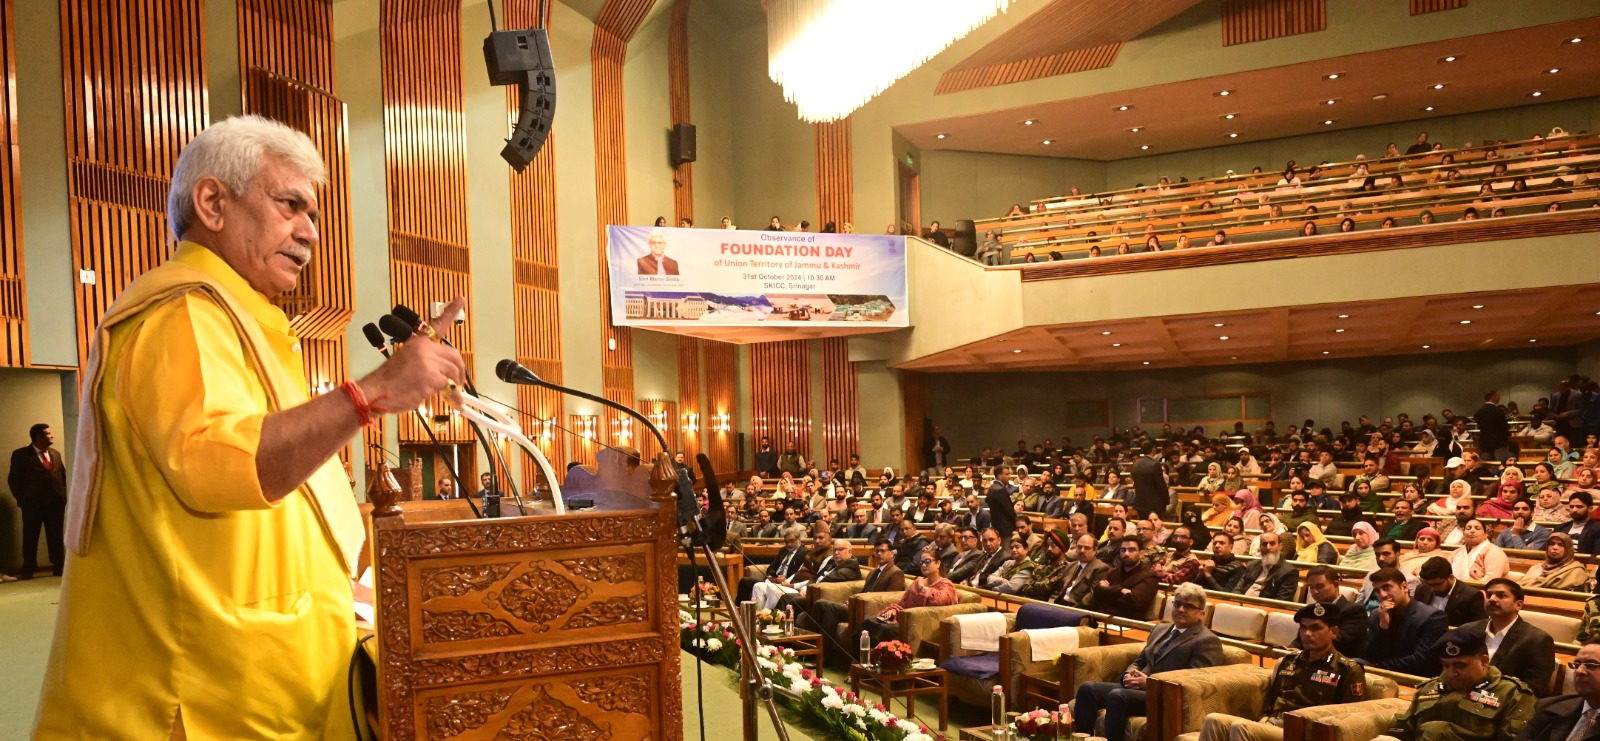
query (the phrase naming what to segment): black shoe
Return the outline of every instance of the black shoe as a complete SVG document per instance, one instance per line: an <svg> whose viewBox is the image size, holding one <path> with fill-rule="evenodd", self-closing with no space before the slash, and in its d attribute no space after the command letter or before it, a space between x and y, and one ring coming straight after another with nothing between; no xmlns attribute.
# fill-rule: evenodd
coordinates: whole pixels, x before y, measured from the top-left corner
<svg viewBox="0 0 1600 741"><path fill-rule="evenodd" d="M35 578L35 574L26 570L25 570L18 576L19 580L30 580Z"/></svg>

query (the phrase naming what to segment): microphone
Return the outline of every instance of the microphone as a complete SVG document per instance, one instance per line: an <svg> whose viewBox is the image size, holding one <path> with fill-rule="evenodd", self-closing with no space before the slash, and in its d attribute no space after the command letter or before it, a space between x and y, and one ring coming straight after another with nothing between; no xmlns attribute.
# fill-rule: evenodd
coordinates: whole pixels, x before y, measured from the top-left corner
<svg viewBox="0 0 1600 741"><path fill-rule="evenodd" d="M388 353L383 333L376 324L369 322L361 328L366 339L372 347L387 357Z"/></svg>
<svg viewBox="0 0 1600 741"><path fill-rule="evenodd" d="M714 551L720 551L726 543L727 533L726 515L719 485L710 459L705 453L698 453L695 458L702 473L702 479L707 489L708 505L706 535L707 545Z"/></svg>
<svg viewBox="0 0 1600 741"><path fill-rule="evenodd" d="M402 319L391 313L380 318L379 324L384 334L388 335L393 342L402 343L410 339L415 333L415 327L407 323Z"/></svg>

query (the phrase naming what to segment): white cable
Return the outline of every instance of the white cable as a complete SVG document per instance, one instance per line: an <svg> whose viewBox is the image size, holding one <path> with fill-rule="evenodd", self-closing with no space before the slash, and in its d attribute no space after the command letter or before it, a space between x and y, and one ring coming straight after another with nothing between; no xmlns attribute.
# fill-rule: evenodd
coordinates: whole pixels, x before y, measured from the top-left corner
<svg viewBox="0 0 1600 741"><path fill-rule="evenodd" d="M507 414L476 397L457 390L450 397L451 404L467 419L503 436L527 450L536 461L549 484L556 514L566 514L566 507L555 471L542 452L523 432L517 422Z"/></svg>

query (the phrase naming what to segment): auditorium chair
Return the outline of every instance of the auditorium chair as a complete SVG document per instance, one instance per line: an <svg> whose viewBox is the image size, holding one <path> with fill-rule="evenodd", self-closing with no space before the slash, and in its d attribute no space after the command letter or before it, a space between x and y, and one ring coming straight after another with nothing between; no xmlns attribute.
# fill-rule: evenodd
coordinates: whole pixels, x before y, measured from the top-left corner
<svg viewBox="0 0 1600 741"><path fill-rule="evenodd" d="M1088 682L1119 682L1123 674L1145 647L1144 641L1103 646L1086 647L1062 653L1057 662L1063 698L1075 698L1079 686ZM1253 664L1251 654L1243 649L1231 646L1223 646L1224 666L1204 669L1167 672L1151 676L1152 683L1148 685L1147 718L1130 718L1126 741L1161 741L1170 737L1147 732L1149 718L1156 718L1159 711L1153 680L1173 674L1190 672L1215 674L1257 668ZM1102 721L1097 721L1094 735L1103 735Z"/></svg>
<svg viewBox="0 0 1600 741"><path fill-rule="evenodd" d="M1152 711L1149 722L1156 738L1195 741L1207 714L1220 713L1248 719L1259 718L1263 699L1272 675L1271 669L1249 665L1230 666L1228 672L1209 669L1182 670L1153 675L1150 684L1150 707L1159 707L1159 714ZM1399 687L1393 681L1381 676L1368 675L1365 698L1369 701L1397 697ZM1318 718L1340 718L1346 710L1366 703L1304 709ZM1284 738L1301 738L1286 733Z"/></svg>
<svg viewBox="0 0 1600 741"><path fill-rule="evenodd" d="M987 611L978 594L958 589L958 603L954 605L917 607L900 611L897 618L900 628L899 640L908 644L914 656L920 656L919 651L924 641L938 638L941 620L952 615ZM856 625L902 598L904 592L860 592L850 598L851 625Z"/></svg>
<svg viewBox="0 0 1600 741"><path fill-rule="evenodd" d="M1206 625L1217 635L1257 644L1264 643L1268 612L1262 609L1226 603L1214 603L1208 605L1209 617Z"/></svg>
<svg viewBox="0 0 1600 741"><path fill-rule="evenodd" d="M962 625L967 615L956 615L942 619L939 666L947 671L947 686L950 693L965 702L980 707L987 706L993 685L1001 685L1015 708L1023 709L1016 699L1024 672L1044 673L1053 668L1059 654L1035 658L1033 636L1027 631L1074 631L1078 647L1099 646L1099 634L1092 618L1066 608L1030 603L1022 605L1016 612L1004 613L1007 625L995 654L961 649ZM1059 703L1050 702L1047 707L1054 709Z"/></svg>
<svg viewBox="0 0 1600 741"><path fill-rule="evenodd" d="M1284 737L1309 741L1368 741L1382 736L1396 717L1408 708L1410 702L1391 695L1378 699L1369 699L1363 702L1339 705L1327 705L1293 711L1284 715ZM1369 674L1369 682L1382 678ZM1369 689L1368 698L1373 697Z"/></svg>
<svg viewBox="0 0 1600 741"><path fill-rule="evenodd" d="M1295 621L1292 613L1284 612L1268 612L1262 642L1266 645L1272 647L1287 647L1298 638L1298 625Z"/></svg>

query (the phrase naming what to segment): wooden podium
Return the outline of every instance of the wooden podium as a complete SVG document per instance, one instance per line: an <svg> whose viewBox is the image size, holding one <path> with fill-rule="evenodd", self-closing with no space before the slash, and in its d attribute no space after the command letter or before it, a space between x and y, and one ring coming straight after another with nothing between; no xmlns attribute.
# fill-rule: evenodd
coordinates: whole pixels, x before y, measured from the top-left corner
<svg viewBox="0 0 1600 741"><path fill-rule="evenodd" d="M389 741L424 739L534 741L682 741L682 709L676 567L678 544L670 481L653 493L649 468L621 453L603 449L596 469L572 468L563 487L569 497L594 498L596 509L559 516L549 509L498 519L475 519L465 501L404 503L396 513L378 505L370 524L378 639L377 733ZM518 508L507 499L503 507L514 514Z"/></svg>

